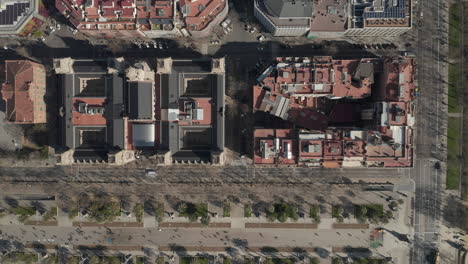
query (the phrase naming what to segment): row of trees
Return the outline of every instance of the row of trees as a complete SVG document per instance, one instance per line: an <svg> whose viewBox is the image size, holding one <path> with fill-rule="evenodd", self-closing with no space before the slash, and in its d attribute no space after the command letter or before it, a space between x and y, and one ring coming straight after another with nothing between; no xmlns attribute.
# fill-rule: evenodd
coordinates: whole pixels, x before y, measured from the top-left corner
<svg viewBox="0 0 468 264"><path fill-rule="evenodd" d="M186 217L192 222L197 222L199 219L201 223L208 225L210 221L210 217L208 213L208 207L206 203L200 203L196 204L194 203L181 201L177 206L177 210L180 216Z"/></svg>
<svg viewBox="0 0 468 264"><path fill-rule="evenodd" d="M360 223L368 223L366 222L375 223L388 223L391 218L393 218L393 212L390 210L385 210L383 204L368 204L366 205L354 205L352 213L355 217ZM343 222L345 217L349 217L349 212L345 212L344 206L338 205L334 205L332 208L332 217L336 219L339 222Z"/></svg>
<svg viewBox="0 0 468 264"><path fill-rule="evenodd" d="M389 205L392 210L385 210L383 205L379 204L353 205L351 212L345 212L345 208L341 205L336 205L332 206L332 217L341 222L351 214L361 223L371 222L372 223L387 223L393 216L393 210L397 210L399 204L395 201L394 203ZM95 199L85 210L91 219L97 222L110 222L121 215L120 202L110 199ZM289 220L296 221L299 219L299 207L293 204L283 203L274 203L257 210L264 211L268 220L272 222L274 221L285 222ZM199 221L205 224L209 224L210 220L210 215L207 203L196 203L181 201L176 204L176 210L180 216L188 218L191 222L195 222ZM151 209L154 214L157 221L162 222L164 218L165 212L163 203L157 203L156 206L152 206ZM134 204L133 211L137 221L141 222L143 218L144 212L148 211L145 204ZM320 223L320 217L321 211L319 205L310 205L309 216L313 222ZM231 217L231 208L229 203L225 202L222 207L223 211L223 217ZM244 217L252 217L254 210L251 204L246 204L244 208ZM78 206L69 212L71 218L75 217L78 213Z"/></svg>
<svg viewBox="0 0 468 264"><path fill-rule="evenodd" d="M21 222L25 222L30 217L34 215L38 212L42 216L42 220L45 221L55 220L55 219L57 215L57 207L52 207L47 210L47 209L43 208L39 208L35 206L16 206L18 207L14 207L7 211L7 213L13 214L17 216L18 216L18 220ZM3 216L7 214L6 213L1 215Z"/></svg>

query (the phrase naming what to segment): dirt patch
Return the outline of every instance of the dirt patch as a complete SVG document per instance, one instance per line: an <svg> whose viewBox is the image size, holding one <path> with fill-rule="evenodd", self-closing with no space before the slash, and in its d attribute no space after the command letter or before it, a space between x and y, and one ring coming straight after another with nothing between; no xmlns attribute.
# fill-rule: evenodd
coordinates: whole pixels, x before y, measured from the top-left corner
<svg viewBox="0 0 468 264"><path fill-rule="evenodd" d="M335 229L369 229L369 224L338 224L336 223L331 226Z"/></svg>
<svg viewBox="0 0 468 264"><path fill-rule="evenodd" d="M47 226L57 226L58 224L58 222L56 221L28 221L24 223L26 224L24 225L30 225Z"/></svg>
<svg viewBox="0 0 468 264"><path fill-rule="evenodd" d="M164 222L159 224L159 227L170 228L231 228L231 223L210 223L207 225L200 223L194 223L176 222Z"/></svg>
<svg viewBox="0 0 468 264"><path fill-rule="evenodd" d="M131 222L118 222L104 223L84 222L73 222L73 226L84 227L143 227L143 223Z"/></svg>
<svg viewBox="0 0 468 264"><path fill-rule="evenodd" d="M315 229L317 228L317 224L309 223L246 223L244 228L283 228L302 229Z"/></svg>
<svg viewBox="0 0 468 264"><path fill-rule="evenodd" d="M143 251L143 247L139 246L106 246L84 245L78 245L73 247L79 250L95 250L99 251L106 250L117 250L136 251Z"/></svg>

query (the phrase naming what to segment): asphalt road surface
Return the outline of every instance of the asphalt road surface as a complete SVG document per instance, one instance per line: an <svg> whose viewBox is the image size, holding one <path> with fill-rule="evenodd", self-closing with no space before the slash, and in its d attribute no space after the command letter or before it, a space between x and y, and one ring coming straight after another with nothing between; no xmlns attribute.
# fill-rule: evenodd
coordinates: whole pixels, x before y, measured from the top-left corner
<svg viewBox="0 0 468 264"><path fill-rule="evenodd" d="M445 164L446 157L447 91L446 81L447 77L447 63L448 49L447 45L448 35L446 19L447 15L447 9L443 0L429 0L425 1L418 1L415 36L417 40L414 51L418 59L417 72L418 85L421 94L417 100L417 120L416 124L417 130L416 144L417 148L417 157L414 169L411 170L411 178L416 182L415 205L415 241L412 252L412 264L428 263L427 257L439 244L439 233L441 213L441 194L445 188L445 179L446 175ZM442 165L438 171L434 166L438 162Z"/></svg>
<svg viewBox="0 0 468 264"><path fill-rule="evenodd" d="M267 184L279 183L300 184L329 183L340 183L355 182L360 179L364 179L369 182L383 182L387 181L392 182L406 174L407 169L374 169L370 168L358 169L327 169L264 167L242 166L225 166L221 167L209 166L190 166L177 165L173 166L154 166L157 175L152 177L146 176L144 169L107 167L103 168L81 167L77 166L69 167L15 168L0 168L0 180L4 182L23 182L27 183L42 182L105 183L126 183L149 184L155 183L188 184L193 183L218 184L223 183L246 184L260 183Z"/></svg>
<svg viewBox="0 0 468 264"><path fill-rule="evenodd" d="M443 17L448 11L442 7L443 0L418 1L417 14L425 14L417 22L415 53L418 59L417 69L420 91L420 95L417 101L417 129L416 134L417 157L414 169L320 169L298 168L257 168L242 166L210 167L197 166L189 167L184 166L156 167L157 177L147 177L143 169L63 167L45 168L0 168L0 180L6 182L65 182L88 183L129 183L148 184L161 182L186 184L195 183L279 183L302 184L347 182L347 180L365 179L371 181L375 179L395 179L401 177L410 177L416 182L415 244L412 254L413 263L426 263L425 257L429 251L437 247L440 221L441 200L440 193L444 189L445 173L444 161L446 156L445 144L446 128L446 87L442 81L447 79L446 72L447 46L447 29ZM337 57L374 57L374 55L362 49L352 49L344 44L312 49L307 44L289 49L277 43L268 43L262 51L258 51L258 43L228 43L212 53L216 56L223 56L243 58L254 57L333 55ZM59 48L51 48L42 43L26 46L32 56L44 62L50 62L51 57L83 57L94 58L111 56L108 51L99 46L90 46L87 42L70 39L63 39L67 47ZM197 57L202 55L189 49L175 48L166 51L139 49L133 48L120 55L138 58L174 56ZM0 56L7 59L16 57L11 50L0 50ZM442 164L442 170L434 170L434 164L440 160Z"/></svg>

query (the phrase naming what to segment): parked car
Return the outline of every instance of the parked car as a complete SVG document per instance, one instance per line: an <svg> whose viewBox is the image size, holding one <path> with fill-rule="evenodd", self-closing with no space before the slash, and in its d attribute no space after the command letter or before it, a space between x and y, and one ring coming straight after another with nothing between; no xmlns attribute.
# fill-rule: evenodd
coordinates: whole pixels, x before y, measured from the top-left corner
<svg viewBox="0 0 468 264"><path fill-rule="evenodd" d="M157 175L156 171L152 169L146 169L145 172L146 176L151 177L156 177Z"/></svg>

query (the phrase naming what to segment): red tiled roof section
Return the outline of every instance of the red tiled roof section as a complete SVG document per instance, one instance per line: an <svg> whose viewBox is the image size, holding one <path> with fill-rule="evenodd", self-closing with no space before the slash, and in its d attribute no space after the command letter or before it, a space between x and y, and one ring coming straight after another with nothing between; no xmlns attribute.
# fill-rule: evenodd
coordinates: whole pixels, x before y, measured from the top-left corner
<svg viewBox="0 0 468 264"><path fill-rule="evenodd" d="M92 114L80 113L78 108L80 103L85 103L91 106L104 106L106 102L106 98L74 98L72 102L73 102L73 125L106 125L107 121L103 114Z"/></svg>
<svg viewBox="0 0 468 264"><path fill-rule="evenodd" d="M298 160L298 140L297 140L293 130L289 129L256 129L254 132L254 141L255 146L254 163L257 164L272 164L276 163L281 164L297 164ZM266 158L262 157L262 152L266 153Z"/></svg>
<svg viewBox="0 0 468 264"><path fill-rule="evenodd" d="M186 22L190 30L194 30L198 31L202 30L219 14L226 8L226 4L225 0L180 0L180 7L189 6L190 11L187 15Z"/></svg>
<svg viewBox="0 0 468 264"><path fill-rule="evenodd" d="M157 19L172 19L174 16L174 2L172 1L157 1L157 3L156 4L151 6L150 10L147 10L145 3L145 1L135 1L137 2L136 9L136 17L139 18L145 18L150 19L148 18ZM142 25L140 26L144 28L143 29L147 28L149 31L151 28L148 23L147 25Z"/></svg>
<svg viewBox="0 0 468 264"><path fill-rule="evenodd" d="M404 61L393 60L390 58L386 58L384 65L384 72L382 75L380 80L381 86L377 88L377 95L380 100L387 101L393 101L408 102L413 100L415 98L413 96L415 88L414 75L415 73L414 60L410 58L405 58Z"/></svg>
<svg viewBox="0 0 468 264"><path fill-rule="evenodd" d="M2 96L6 103L6 119L11 122L28 124L41 123L46 123L46 108L44 100L44 96L46 91L46 75L44 66L30 61L20 60L16 61L5 61L5 71L6 77L4 85L3 83Z"/></svg>
<svg viewBox="0 0 468 264"><path fill-rule="evenodd" d="M77 28L80 23L82 19L82 13L80 8L79 7L84 4L85 0L56 0L55 2L55 6L60 12L61 13L66 16L71 23Z"/></svg>
<svg viewBox="0 0 468 264"><path fill-rule="evenodd" d="M364 156L365 154L365 141L361 140L346 140L344 144L345 144L345 156L349 157Z"/></svg>
<svg viewBox="0 0 468 264"><path fill-rule="evenodd" d="M358 66L360 60L334 60L333 67L334 72L335 76L335 84L333 88L333 95L337 97L341 97L362 98L369 96L371 93L371 86L372 84L369 78L365 78L359 83L354 82L352 79L353 74L355 73Z"/></svg>
<svg viewBox="0 0 468 264"><path fill-rule="evenodd" d="M342 156L343 154L343 143L340 141L328 140L324 142L324 153L326 157L338 156Z"/></svg>
<svg viewBox="0 0 468 264"><path fill-rule="evenodd" d="M197 104L198 105L198 109L202 109L203 115L199 120L192 119L194 120L179 120L179 125L183 126L194 125L211 125L212 123L212 99L210 98L193 98L190 100L194 100ZM189 114L184 112L184 100L179 101L179 107L180 115L184 115Z"/></svg>
<svg viewBox="0 0 468 264"><path fill-rule="evenodd" d="M98 28L93 25L98 23L97 19L101 17L108 19L107 23L120 24L126 21L133 21L135 24L135 5L134 0L57 0L55 4L56 8L64 15L66 16L71 23L79 29L84 30L94 30ZM86 27L82 24L88 24L93 26Z"/></svg>

